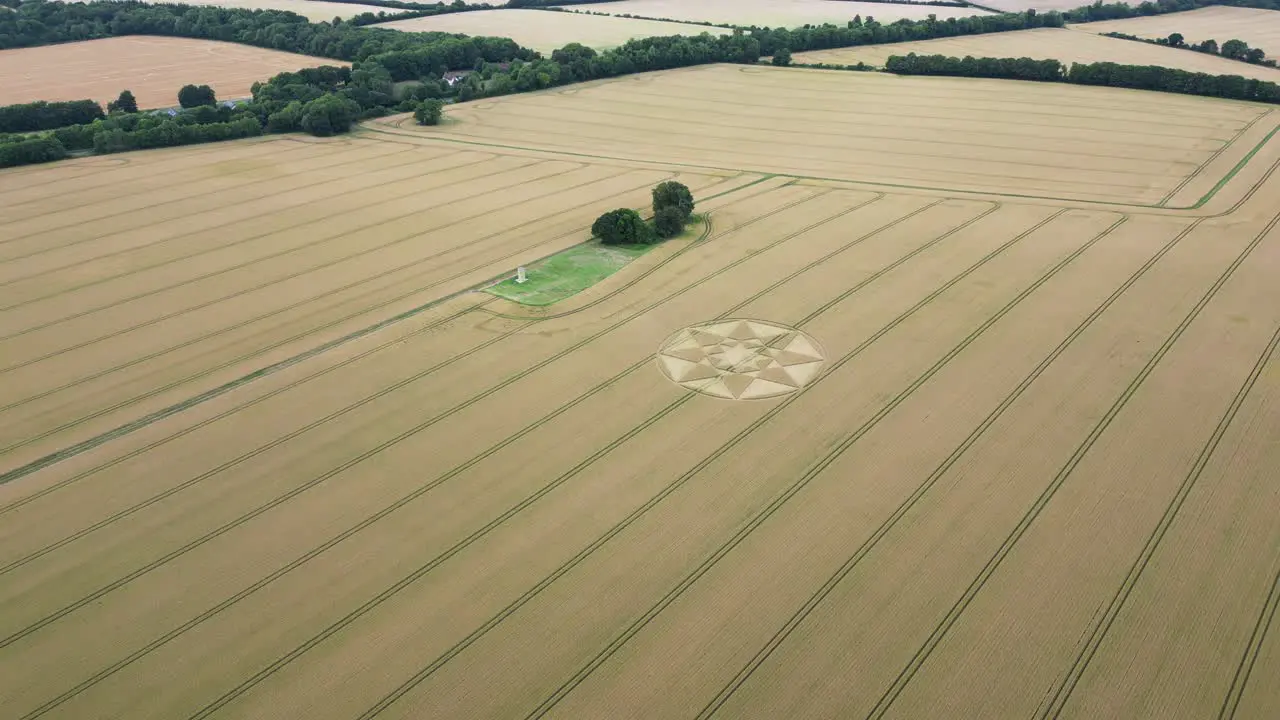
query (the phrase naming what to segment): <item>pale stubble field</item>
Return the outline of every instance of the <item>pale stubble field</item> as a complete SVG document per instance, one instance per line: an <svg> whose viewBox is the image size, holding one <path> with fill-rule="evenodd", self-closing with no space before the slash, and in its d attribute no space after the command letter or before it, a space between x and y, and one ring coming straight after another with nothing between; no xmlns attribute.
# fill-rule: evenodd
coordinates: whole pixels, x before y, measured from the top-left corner
<svg viewBox="0 0 1280 720"><path fill-rule="evenodd" d="M1083 87L1051 106L1041 85L707 68L452 108L441 129L385 121L342 141L263 140L88 160L0 173L0 198L16 212L0 226L5 451L0 462L0 647L0 699L15 717L241 718L668 717L1206 717L1268 718L1280 705L1274 612L1280 563L1276 510L1280 233L1276 232L1274 118L1259 106ZM540 311L464 290L583 238L592 217L616 204L643 205L649 186L671 176L691 185L710 221L705 235L665 245L587 293ZM679 328L738 317L807 332L826 358L807 388L768 401L729 401L686 390L662 376L653 354ZM669 98L649 116L653 131L620 123L612 139L594 135L631 89ZM900 127L828 98L876 90L880 114L903 113ZM855 161L861 132L873 135L890 183ZM760 114L717 112L729 92L760 98ZM681 111L701 152L659 124ZM717 125L738 134L744 161L713 141ZM769 117L786 101L797 122L784 132ZM981 188L972 187L977 147L988 157ZM1053 183L1017 187L1028 165ZM1034 130L1057 140L1032 161Z"/></svg>

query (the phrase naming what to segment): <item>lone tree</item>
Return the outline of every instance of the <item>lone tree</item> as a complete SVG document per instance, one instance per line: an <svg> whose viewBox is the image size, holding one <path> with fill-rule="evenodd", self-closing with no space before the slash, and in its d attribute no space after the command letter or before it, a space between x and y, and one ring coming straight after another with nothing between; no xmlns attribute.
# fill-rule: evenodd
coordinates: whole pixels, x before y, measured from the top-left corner
<svg viewBox="0 0 1280 720"><path fill-rule="evenodd" d="M786 48L780 48L775 51L772 57L771 63L775 66L789 66L792 61L792 55L790 50Z"/></svg>
<svg viewBox="0 0 1280 720"><path fill-rule="evenodd" d="M653 241L654 235L653 231L636 211L626 208L610 211L600 216L592 226L592 234L600 238L602 243L606 245L635 244L648 243Z"/></svg>
<svg viewBox="0 0 1280 720"><path fill-rule="evenodd" d="M415 109L414 116L418 124L426 126L438 125L441 120L444 104L440 99L426 99Z"/></svg>
<svg viewBox="0 0 1280 720"><path fill-rule="evenodd" d="M133 113L138 113L138 106L135 96L128 90L123 90L116 100L108 103L108 112Z"/></svg>
<svg viewBox="0 0 1280 720"><path fill-rule="evenodd" d="M1249 46L1244 41L1237 39L1232 39L1223 43L1220 50L1220 55L1231 59L1244 60L1249 50Z"/></svg>
<svg viewBox="0 0 1280 720"><path fill-rule="evenodd" d="M186 108L192 108L207 105L211 106L216 104L216 99L214 91L210 86L206 85L195 86L189 84L180 89L178 95L178 100L181 107Z"/></svg>
<svg viewBox="0 0 1280 720"><path fill-rule="evenodd" d="M1172 47L1185 47L1185 39L1183 35L1175 32L1169 35L1167 39L1168 45Z"/></svg>

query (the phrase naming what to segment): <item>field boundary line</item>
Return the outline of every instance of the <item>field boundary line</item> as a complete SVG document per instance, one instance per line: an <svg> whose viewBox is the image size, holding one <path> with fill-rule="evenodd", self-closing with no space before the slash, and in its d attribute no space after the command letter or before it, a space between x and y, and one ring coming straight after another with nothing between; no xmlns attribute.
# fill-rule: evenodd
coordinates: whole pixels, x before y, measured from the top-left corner
<svg viewBox="0 0 1280 720"><path fill-rule="evenodd" d="M291 563L280 576L295 569L326 550L367 527L391 512L419 497L452 477L453 476L462 472L467 468L459 466L451 473L449 477L438 478L434 481L413 491L410 495L403 497L392 506L386 508L380 513L370 518L355 527L349 529L349 534L344 534L338 537L332 538L327 542L313 549L303 556L296 560L296 564ZM609 387L629 373L640 367L648 364L652 359L647 358L634 364L629 368L600 384L585 394L529 425L514 436L510 436L499 444L491 447L468 462L471 465L477 464L490 455L491 455L512 442L514 442L524 435L534 431L549 420L568 410L572 407L584 401L589 397ZM91 678L93 682L87 682L83 688L78 686L75 692L59 700L56 704L60 704L89 686L97 682L140 657L146 653L142 653L135 656L130 656L127 663L126 661L118 666L111 666L110 672L99 673ZM739 226L729 231L726 235L733 233L756 222L767 218L821 196L821 195L801 199L770 212L757 218L752 221ZM149 652L179 635L199 623L198 622L189 626L183 625L181 632L177 632L171 631L171 634L164 636L163 642L158 643L146 651ZM769 246L755 251L749 256L740 260L734 264L739 264L749 258L762 253L790 238L785 238L777 241ZM218 612L220 612L233 604L244 598L237 596L234 602L229 602L219 606ZM847 209L839 214L831 217L826 222L836 219L851 212L857 208ZM859 208L873 203L884 197L882 196L867 201L858 206ZM200 623L217 613L212 613L206 617L202 616L199 620ZM637 313L637 316L646 312L652 308L646 308ZM698 285L714 276L715 275L699 280ZM264 583L261 587L254 587L253 593L267 585ZM720 272L730 269L732 267L725 267ZM537 323L528 323L525 327L531 326ZM655 306L665 301L665 299L654 304ZM47 707L51 708L55 706L52 704ZM4 643L0 641L0 648ZM737 191L731 190L730 193ZM497 297L492 299L496 301ZM825 223L817 223L820 225ZM248 597L247 593L244 597Z"/></svg>
<svg viewBox="0 0 1280 720"><path fill-rule="evenodd" d="M315 203L321 203L337 197L375 190L375 185L348 191L340 190L331 195L268 211L246 216L235 220L213 224L202 224L193 232L186 230L178 235L116 251L4 281L0 288L30 279L133 252L141 251L189 238L193 235L243 224L278 213L287 212ZM202 215L216 215L229 207L225 205L213 209L198 211L182 216L154 221L134 228L113 231L107 234L93 236L61 245L47 247L25 254L2 259L0 265L23 260L56 251L65 250L89 243L124 237L146 231L158 225L186 220ZM382 166L338 179L327 178L259 196L253 202L274 199L289 193L304 191L346 180L356 180L368 175L397 170L417 164L431 164L470 152L479 155L480 151L456 150L428 160L412 159ZM503 156L496 153L482 153L489 157L462 164L430 169L395 182L400 183L414 182L435 173L477 165ZM267 232L246 237L239 235L229 244L211 248L167 262L195 257L225 248L231 248L273 233ZM67 289L87 287L118 277L122 277L166 263L161 263ZM404 195L393 197L381 195L375 205L414 195L414 191L406 191ZM389 156L376 156L339 164L339 166L372 160L384 160ZM342 213L335 212L316 217L316 222ZM70 225L51 231L56 232L76 225Z"/></svg>
<svg viewBox="0 0 1280 720"><path fill-rule="evenodd" d="M1189 327L1266 236L1280 221L1280 215L1275 215L1209 288L1151 357L1081 443L1031 506L955 603L908 662L868 715L868 720L880 720L945 636L1024 535L1094 445Z"/></svg>
<svg viewBox="0 0 1280 720"><path fill-rule="evenodd" d="M433 307L473 291L477 288L496 281L506 273L486 279L472 286L447 294L387 319L357 330L342 337L254 371L206 392L172 405L160 412L170 411L163 415L150 414L138 421L123 425L82 442L55 452L13 469L0 474L0 486L9 483L43 468L71 457L176 413L190 408L248 383L292 366L318 355L326 350L373 333L400 321L417 315ZM422 287L415 290L374 306L365 308L318 329L323 330L350 319L420 293ZM547 243L566 237L572 233L565 233L515 251L494 261L502 261ZM51 490L50 489L0 508L1 515ZM81 474L51 489L55 489L65 483L79 479L131 456L131 454ZM257 352L251 355L243 356L203 373L213 372L261 353ZM265 348L262 352L269 351L282 344L300 339L314 331L292 337L281 343ZM442 280L446 282L479 269L478 267ZM752 183L726 192L730 193L758 183ZM469 307L467 313L487 303ZM559 251L555 251L535 260L547 258ZM198 375L186 378L182 383L195 379ZM154 392L138 399L145 399L155 394ZM579 206L562 212L575 211ZM186 433L180 433L164 440L179 436ZM498 233L483 239L497 237ZM635 191L631 189L617 194Z"/></svg>
<svg viewBox="0 0 1280 720"><path fill-rule="evenodd" d="M368 230L426 212L423 208L358 227L346 233L332 236L318 241L313 245L304 245L284 250L167 286L150 290L85 311L36 326L0 338L6 340L117 306L196 282L308 249L315 246L345 240L349 235ZM206 254L233 247L279 233L279 231L270 231L236 241L230 245L203 251L136 269L110 277L96 280L43 296L29 299L0 308L0 311L9 311L28 305L53 299L91 287L128 277L138 273L193 259ZM539 165L539 160L534 162L507 169L498 169L467 180L460 184L483 180L506 173L535 168ZM537 180L548 180L586 169L587 165L578 162L577 166L539 178ZM292 226L283 232L299 231L309 225L323 225L333 214ZM377 202L364 209L371 210L379 205L395 203L411 197L413 193L409 192L405 195ZM61 271L80 265L92 263L101 257L39 273L41 275ZM404 241L413 236L406 236L390 243L363 251L357 255ZM483 216L488 213L481 213L444 226L440 229ZM181 238L180 236L138 248L142 249ZM446 183L428 190L448 189ZM32 275L18 280L30 280L40 275ZM455 169L470 167L482 163L472 163ZM512 186L505 186L499 190L508 189ZM528 181L516 181L516 185ZM345 212L334 215L350 214Z"/></svg>
<svg viewBox="0 0 1280 720"><path fill-rule="evenodd" d="M1235 716L1252 675L1253 669L1265 643L1270 629L1280 607L1280 569L1278 569L1270 591L1263 604L1253 630L1243 652L1230 686L1218 714L1219 720L1232 720Z"/></svg>
<svg viewBox="0 0 1280 720"><path fill-rule="evenodd" d="M1019 304L1127 220L1127 216L1119 219L1057 263L986 320L881 408L788 486L683 578L661 598L526 716L527 720L541 718L700 579L810 483L927 382ZM1000 247L997 254L1050 222L1062 213L1058 213ZM967 270L959 278L965 277L994 257L994 253ZM848 361L842 357L824 376L828 375Z"/></svg>
<svg viewBox="0 0 1280 720"><path fill-rule="evenodd" d="M140 213L167 205L200 199L209 192L205 191L174 199L157 201L150 204L132 208L90 219L9 238L6 242L25 239L83 225L95 224L106 220ZM341 159L344 155L359 152L360 148L344 147L340 150L299 161L316 160L323 161L336 159L336 162L296 173L296 177L326 170L332 170L364 160L376 160L393 156L394 152L361 158L357 157L346 160ZM114 205L128 199L155 192L171 185L162 185L161 188L146 188L97 201L74 208L78 210L95 205ZM239 184L232 184L228 187L215 189L213 193L223 190L237 190L277 182L282 178L276 177ZM25 217L5 224L23 223L65 213L66 209L60 209ZM31 254L3 259L5 263L57 249L72 247L86 241L82 240L42 250ZM218 180L253 172L258 168L251 168L206 178L204 180ZM289 147L282 151L268 156L291 154L300 148ZM149 224L120 232L125 233L140 231L156 223ZM319 183L310 183L302 187L309 187ZM264 197L271 197L279 193L272 193ZM188 181L194 185L198 180ZM172 219L181 219L190 215Z"/></svg>
<svg viewBox="0 0 1280 720"><path fill-rule="evenodd" d="M699 713L698 720L712 717L725 703L788 638L826 598L878 545L936 484L1004 414L1041 375L1125 293L1202 221L1197 219L1159 250L1096 308L1033 369L934 470L870 535L855 551L810 597Z"/></svg>
<svg viewBox="0 0 1280 720"><path fill-rule="evenodd" d="M336 475L394 445L412 435L484 399L619 327L624 323L676 297L788 239L783 238L709 275L673 294L637 311L632 315L508 378L469 399L439 413L416 426L335 467L306 483L293 489L153 561L112 582L0 640L0 649L5 647L118 588L217 537L222 535ZM818 224L823 224L853 211L847 210Z"/></svg>
<svg viewBox="0 0 1280 720"><path fill-rule="evenodd" d="M201 710L194 718L203 717L251 689L263 680L426 575L432 570L486 535L620 445L612 443L605 450L596 452L543 488L503 513L500 522L490 522L376 596L308 641ZM824 261L821 259L790 274L722 313L719 317L728 317L742 307L765 295ZM920 208L850 242L828 254L828 258L857 245L874 235L945 201L941 200ZM645 357L593 388L590 392L594 393L616 383L635 370L650 365L653 358ZM862 281L859 286L864 287L926 249L921 247ZM511 438L452 470L450 474L462 472L518 438ZM853 208L787 236L783 241L799 236L846 215L858 208ZM726 451L761 425L762 420L751 425L721 448L721 453ZM682 396L658 413L664 416L693 397L692 392ZM655 420L657 416L652 416L627 434L627 438L633 437ZM965 227L995 211L998 206L964 222ZM663 492L672 493L684 481L678 481ZM934 246L944 238L935 238L928 246ZM877 200L871 200L858 207L863 207ZM753 256L769 248L754 251ZM952 234L961 228L956 228L946 234ZM650 499L655 506L659 499Z"/></svg>
<svg viewBox="0 0 1280 720"><path fill-rule="evenodd" d="M1040 714L1041 718L1058 718L1065 708L1078 684L1140 580L1145 570L1194 487L1217 450L1222 439L1280 344L1280 328L1276 329L1267 346L1242 384L1208 439L1124 578L1121 584L1100 616L1095 614L1096 621L1085 643Z"/></svg>

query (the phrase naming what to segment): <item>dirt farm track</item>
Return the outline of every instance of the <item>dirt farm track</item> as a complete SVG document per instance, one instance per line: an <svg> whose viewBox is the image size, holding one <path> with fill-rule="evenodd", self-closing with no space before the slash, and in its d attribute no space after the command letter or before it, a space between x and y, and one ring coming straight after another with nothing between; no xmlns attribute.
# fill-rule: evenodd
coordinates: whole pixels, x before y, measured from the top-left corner
<svg viewBox="0 0 1280 720"><path fill-rule="evenodd" d="M450 107L448 123L428 130L391 117L340 140L283 137L80 160L0 172L0 701L12 718L1146 718L1280 718L1280 484L1280 210L1280 117L1261 105L1072 86L1054 104L1042 84L709 67ZM646 204L649 187L669 177L689 184L708 220L699 233L661 246L586 293L538 311L470 290L579 241L603 209ZM724 112L744 96L763 98L756 113Z"/></svg>

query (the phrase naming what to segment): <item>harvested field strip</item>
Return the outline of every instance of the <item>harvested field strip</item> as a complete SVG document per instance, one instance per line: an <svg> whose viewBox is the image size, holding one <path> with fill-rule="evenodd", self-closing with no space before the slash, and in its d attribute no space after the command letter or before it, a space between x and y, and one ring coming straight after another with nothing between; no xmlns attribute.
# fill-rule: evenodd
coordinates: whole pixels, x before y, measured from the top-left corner
<svg viewBox="0 0 1280 720"><path fill-rule="evenodd" d="M1147 379L1205 308L1280 220L1278 215L1238 254L1154 353L1093 428L1048 485L1040 494L955 603L937 625L873 708L870 717L883 717L911 682L962 615L1050 502Z"/></svg>
<svg viewBox="0 0 1280 720"><path fill-rule="evenodd" d="M779 242L781 242L780 240Z"/></svg>
<svg viewBox="0 0 1280 720"><path fill-rule="evenodd" d="M1164 538L1183 507L1187 497L1200 479L1218 447L1229 426L1234 422L1241 407L1280 344L1280 329L1278 329L1223 415L1141 550L1117 591L1101 615L1096 617L1090 633L1061 683L1057 685L1041 713L1043 717L1058 717L1069 701L1072 693L1109 632Z"/></svg>
<svg viewBox="0 0 1280 720"><path fill-rule="evenodd" d="M680 489L688 481L721 460L730 461L727 453L739 446L742 440L766 424L781 411L804 397L813 402L817 396L812 394L793 396L781 404L773 406L727 443L721 446L710 455L693 464L691 468L647 503L637 509L593 542L514 602L492 618L431 665L423 669L421 677L415 677L415 681L421 680L428 674L433 674L483 635L499 626L509 618L521 617L526 618L532 617L527 613L516 614L520 608L577 566L615 537L626 530L629 537L644 537L642 530L630 531L629 526L661 503L671 513L676 508L689 508L689 512L703 512L707 510L701 503L691 503L686 497L681 503L662 503L670 495ZM1052 220L1048 218L1043 220L1032 229L1020 234L1008 242L991 241L996 247L958 275L947 271L943 284L924 298L897 316L888 324L874 331L847 354L833 359L832 367L820 377L820 381L833 377L841 366L851 361L895 329L909 318L983 266ZM456 667L449 679L432 678L432 692L427 692L420 688L414 691L415 699L440 694L449 694L450 683L467 676L468 670ZM648 595L659 588L639 577L628 590ZM736 458L737 463L761 462L762 458L754 457L755 453L748 453L748 457ZM564 644L562 650L570 650L575 647L596 647L594 642L586 646L578 646L572 643ZM548 657L550 671L560 670ZM540 601L542 606L548 607L557 600ZM396 698L388 697L388 702L375 707L374 711L383 707ZM469 666L470 672L479 672L474 663ZM564 583L556 583L554 587L564 589ZM483 682L482 675L470 681ZM608 638L598 638L602 644L608 642ZM890 315L898 310L885 308ZM403 695L403 689L396 692L397 696ZM737 477L736 473L727 473L731 477ZM767 487L755 493L766 492ZM604 562L597 558L592 562ZM412 711L424 710L419 707ZM645 522L658 522L651 519ZM493 672L485 669L484 673Z"/></svg>

